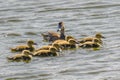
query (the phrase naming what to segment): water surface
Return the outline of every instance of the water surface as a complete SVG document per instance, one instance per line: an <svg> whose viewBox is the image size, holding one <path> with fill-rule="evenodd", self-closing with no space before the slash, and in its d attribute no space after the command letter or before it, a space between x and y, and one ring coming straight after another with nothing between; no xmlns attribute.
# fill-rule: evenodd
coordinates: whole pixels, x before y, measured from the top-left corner
<svg viewBox="0 0 120 80"><path fill-rule="evenodd" d="M0 45L0 63L1 61L0 70L0 80L120 80L120 45L120 1L118 0L66 0L68 1L62 0L1 0L0 3ZM56 31L57 25L57 24L60 20L64 22L66 27L66 35L71 35L78 39L81 38L88 36L94 36L96 32L101 32L106 38L107 39L103 39L104 45L102 49L97 51L92 51L81 49L74 50L68 51L63 51L61 56L57 57L35 58L29 63L25 63L21 62L19 63L15 62L11 63L6 60L6 57L15 54L10 52L10 47L13 47L20 44L24 44L28 39L32 39L39 44L37 48L48 44L47 42L43 42L41 37L40 34L41 32L45 32L49 30Z"/></svg>

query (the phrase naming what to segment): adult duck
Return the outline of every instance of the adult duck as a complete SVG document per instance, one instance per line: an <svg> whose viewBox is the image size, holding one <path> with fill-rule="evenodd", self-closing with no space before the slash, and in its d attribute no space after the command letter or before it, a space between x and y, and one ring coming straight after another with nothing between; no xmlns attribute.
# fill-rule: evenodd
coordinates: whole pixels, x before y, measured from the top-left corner
<svg viewBox="0 0 120 80"><path fill-rule="evenodd" d="M28 50L32 52L36 49L35 48L33 45L38 45L32 40L28 40L26 45L21 45L14 47L16 48L11 48L12 53L13 52L17 52L25 50Z"/></svg>
<svg viewBox="0 0 120 80"><path fill-rule="evenodd" d="M59 56L59 54L58 54L56 49L52 47L48 50L40 50L36 52L33 53L33 57L34 56L46 57L51 56Z"/></svg>
<svg viewBox="0 0 120 80"><path fill-rule="evenodd" d="M15 56L8 57L6 58L10 61L18 61L16 62L23 61L30 61L32 58L32 53L28 50L23 50L22 53L14 55Z"/></svg>
<svg viewBox="0 0 120 80"><path fill-rule="evenodd" d="M54 31L48 31L47 33L43 33L41 34L44 40L47 41L51 42L52 40L52 42L59 39L65 39L65 27L63 22L59 22L58 24L58 28L57 31L57 32L52 32ZM60 31L60 35L59 33L56 33L58 32Z"/></svg>

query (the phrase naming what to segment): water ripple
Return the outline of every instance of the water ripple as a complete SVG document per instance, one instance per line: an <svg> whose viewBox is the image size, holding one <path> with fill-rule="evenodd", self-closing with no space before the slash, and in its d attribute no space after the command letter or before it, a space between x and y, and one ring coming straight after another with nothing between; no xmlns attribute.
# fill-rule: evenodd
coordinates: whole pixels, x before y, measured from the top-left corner
<svg viewBox="0 0 120 80"><path fill-rule="evenodd" d="M50 0L46 1L40 0L36 1L32 0L26 0L22 1L14 0L6 0L8 1L1 0L0 3L0 12L1 10L0 17L0 42L1 46L0 57L1 64L0 69L1 67L0 74L0 79L7 80L62 80L118 80L120 79L119 75L120 67L119 61L120 61L119 55L120 56L119 52L120 48L120 36L119 38L120 32L119 24L120 18L120 11L120 4L118 0L112 0L108 1L106 0L102 1L94 0L96 1L90 0L70 0L66 1L60 0ZM41 32L52 31L56 31L57 27L57 23L61 21L65 22L66 35L71 35L78 39L83 38L89 36L93 36L98 32L100 32L107 38L103 39L103 43L104 41L103 47L99 50L95 51L84 49L80 49L67 51L63 51L59 57L50 57L44 58L34 57L32 61L28 64L20 62L21 63L13 62L14 63L7 62L6 57L12 55L17 54L15 53L11 53L9 48L20 44L25 44L27 39L31 39L38 43L38 46L35 46L38 48L44 45L48 45L50 43L41 41L43 40L40 34Z"/></svg>

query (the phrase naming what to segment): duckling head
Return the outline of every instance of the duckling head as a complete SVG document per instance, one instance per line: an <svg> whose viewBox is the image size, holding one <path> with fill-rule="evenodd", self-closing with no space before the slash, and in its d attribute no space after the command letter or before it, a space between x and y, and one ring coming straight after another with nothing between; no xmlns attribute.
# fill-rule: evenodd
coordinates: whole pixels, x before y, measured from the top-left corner
<svg viewBox="0 0 120 80"><path fill-rule="evenodd" d="M76 44L79 43L74 40L74 39L70 39L67 41L71 44Z"/></svg>
<svg viewBox="0 0 120 80"><path fill-rule="evenodd" d="M100 33L98 33L94 36L97 38L106 38Z"/></svg>
<svg viewBox="0 0 120 80"><path fill-rule="evenodd" d="M54 43L53 46L57 48L61 47L57 44L55 43Z"/></svg>
<svg viewBox="0 0 120 80"><path fill-rule="evenodd" d="M59 56L58 52L57 54L57 49L52 47L51 46L50 50L53 54L53 56Z"/></svg>
<svg viewBox="0 0 120 80"><path fill-rule="evenodd" d="M75 38L71 36L67 36L65 40L67 41L71 39L73 39Z"/></svg>
<svg viewBox="0 0 120 80"><path fill-rule="evenodd" d="M23 50L22 54L27 55L32 55L32 53L28 50Z"/></svg>
<svg viewBox="0 0 120 80"><path fill-rule="evenodd" d="M57 52L57 49L53 47L51 47L50 50L52 52Z"/></svg>
<svg viewBox="0 0 120 80"><path fill-rule="evenodd" d="M36 43L32 40L28 40L27 43L29 45L37 45L37 43Z"/></svg>
<svg viewBox="0 0 120 80"><path fill-rule="evenodd" d="M61 29L63 26L64 28L64 23L63 22L59 22L58 24L58 28L57 32L62 30Z"/></svg>

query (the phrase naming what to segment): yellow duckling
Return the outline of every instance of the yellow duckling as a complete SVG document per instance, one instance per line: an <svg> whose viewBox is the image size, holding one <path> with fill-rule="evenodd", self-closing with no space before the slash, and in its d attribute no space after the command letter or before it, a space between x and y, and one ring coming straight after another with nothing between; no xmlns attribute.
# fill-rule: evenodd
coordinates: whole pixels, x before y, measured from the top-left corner
<svg viewBox="0 0 120 80"><path fill-rule="evenodd" d="M84 38L78 42L83 43L89 41L93 42L97 42L101 44L102 44L102 42L101 38L106 38L100 34L102 33L98 33L94 36L96 37L88 37Z"/></svg>
<svg viewBox="0 0 120 80"><path fill-rule="evenodd" d="M79 47L84 48L99 48L103 46L99 43L97 42L93 42L87 41L89 42L85 42L81 44L79 44Z"/></svg>
<svg viewBox="0 0 120 80"><path fill-rule="evenodd" d="M56 43L59 44L62 48L63 50L68 49L72 49L77 48L77 44L76 46L77 42L73 39L69 39L68 41L63 41Z"/></svg>
<svg viewBox="0 0 120 80"><path fill-rule="evenodd" d="M32 40L28 40L27 43L27 45L21 45L14 47L16 48L11 48L12 53L13 52L17 52L25 50L28 50L32 52L36 49L35 48L33 45L38 45Z"/></svg>
<svg viewBox="0 0 120 80"><path fill-rule="evenodd" d="M36 52L33 53L33 57L34 56L46 57L49 56L59 56L59 54L57 52L56 48L52 47L48 50L40 50Z"/></svg>
<svg viewBox="0 0 120 80"><path fill-rule="evenodd" d="M56 32L50 31L46 33L43 33L41 34L44 40L47 41L52 41L52 42L59 39L65 39L65 32L64 23L63 22L59 22L58 25L58 30L56 31L60 31L60 34L59 34Z"/></svg>
<svg viewBox="0 0 120 80"><path fill-rule="evenodd" d="M44 46L36 50L36 51L43 50L49 50L50 48L54 48L58 51L61 51L61 49L59 45L57 44L54 44L50 45Z"/></svg>
<svg viewBox="0 0 120 80"><path fill-rule="evenodd" d="M75 38L71 36L67 36L66 35L65 40L59 39L54 41L53 44L55 44L61 42L65 42L65 44L68 40L72 39L76 39Z"/></svg>
<svg viewBox="0 0 120 80"><path fill-rule="evenodd" d="M16 62L23 61L28 61L32 60L32 53L28 50L23 50L22 53L18 54L15 55L11 57L7 57L8 60L11 61L18 61Z"/></svg>

